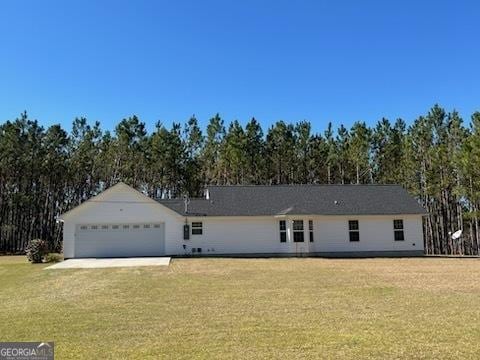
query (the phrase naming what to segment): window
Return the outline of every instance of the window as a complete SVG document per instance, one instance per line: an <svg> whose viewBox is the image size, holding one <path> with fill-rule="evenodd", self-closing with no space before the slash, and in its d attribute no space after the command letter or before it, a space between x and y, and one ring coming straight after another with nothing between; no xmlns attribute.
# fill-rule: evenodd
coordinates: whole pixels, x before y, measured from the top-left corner
<svg viewBox="0 0 480 360"><path fill-rule="evenodd" d="M83 225L79 228L82 230L86 230L89 228L87 226Z"/></svg>
<svg viewBox="0 0 480 360"><path fill-rule="evenodd" d="M140 227L140 225L133 225L134 230L135 229L139 229Z"/></svg>
<svg viewBox="0 0 480 360"><path fill-rule="evenodd" d="M90 229L94 230L98 229L98 226L96 225L94 225L90 227L92 228Z"/></svg>
<svg viewBox="0 0 480 360"><path fill-rule="evenodd" d="M119 229L119 225L112 225L112 229Z"/></svg>
<svg viewBox="0 0 480 360"><path fill-rule="evenodd" d="M397 220L393 220L394 225L394 229L397 230L403 230L403 220L399 219L395 219Z"/></svg>
<svg viewBox="0 0 480 360"><path fill-rule="evenodd" d="M160 224L154 224L154 228L160 228Z"/></svg>
<svg viewBox="0 0 480 360"><path fill-rule="evenodd" d="M104 229L108 229L108 225L102 225L102 227L100 228Z"/></svg>
<svg viewBox="0 0 480 360"><path fill-rule="evenodd" d="M144 227L145 228L147 229L150 228L150 224L145 224Z"/></svg>
<svg viewBox="0 0 480 360"><path fill-rule="evenodd" d="M192 222L192 235L202 235L203 233L203 223L201 222Z"/></svg>
<svg viewBox="0 0 480 360"><path fill-rule="evenodd" d="M123 229L129 229L129 225L123 225Z"/></svg>
<svg viewBox="0 0 480 360"><path fill-rule="evenodd" d="M303 220L293 220L293 241L296 242L304 242L304 229Z"/></svg>
<svg viewBox="0 0 480 360"><path fill-rule="evenodd" d="M357 242L360 240L359 235L359 224L358 220L350 220L348 221L349 229L349 238L350 242Z"/></svg>
<svg viewBox="0 0 480 360"><path fill-rule="evenodd" d="M286 221L284 220L280 220L279 222L280 238L280 242L284 242L283 243L287 241L286 223Z"/></svg>
<svg viewBox="0 0 480 360"><path fill-rule="evenodd" d="M310 220L308 221L309 225L309 240L310 242L314 242L313 224L313 220Z"/></svg>
<svg viewBox="0 0 480 360"><path fill-rule="evenodd" d="M397 241L403 241L405 240L404 233L404 229L403 220L399 219L395 219L397 220L393 220L394 232L394 240Z"/></svg>

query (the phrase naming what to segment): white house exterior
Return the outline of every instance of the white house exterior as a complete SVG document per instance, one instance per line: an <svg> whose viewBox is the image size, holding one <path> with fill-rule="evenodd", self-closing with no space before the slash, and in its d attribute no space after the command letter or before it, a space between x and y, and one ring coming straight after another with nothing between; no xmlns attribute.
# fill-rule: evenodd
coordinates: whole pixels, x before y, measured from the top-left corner
<svg viewBox="0 0 480 360"><path fill-rule="evenodd" d="M214 187L208 188L205 199L193 199L185 204L184 200L154 200L123 183L119 183L59 217L64 224L64 258L207 255L245 255L338 256L407 256L422 255L424 248L422 224L423 208L400 187L375 185L248 186Z"/></svg>

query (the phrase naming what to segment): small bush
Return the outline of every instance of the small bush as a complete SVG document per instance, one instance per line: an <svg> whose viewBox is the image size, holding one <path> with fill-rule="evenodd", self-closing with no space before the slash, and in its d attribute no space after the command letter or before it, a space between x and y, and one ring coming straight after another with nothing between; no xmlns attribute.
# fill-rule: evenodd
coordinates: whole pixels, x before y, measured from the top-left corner
<svg viewBox="0 0 480 360"><path fill-rule="evenodd" d="M43 259L47 253L48 249L47 242L43 240L39 239L35 239L30 242L26 249L26 255L29 261L33 263L41 263Z"/></svg>
<svg viewBox="0 0 480 360"><path fill-rule="evenodd" d="M57 253L48 253L45 257L44 261L47 263L54 263L63 261L63 257L61 254Z"/></svg>

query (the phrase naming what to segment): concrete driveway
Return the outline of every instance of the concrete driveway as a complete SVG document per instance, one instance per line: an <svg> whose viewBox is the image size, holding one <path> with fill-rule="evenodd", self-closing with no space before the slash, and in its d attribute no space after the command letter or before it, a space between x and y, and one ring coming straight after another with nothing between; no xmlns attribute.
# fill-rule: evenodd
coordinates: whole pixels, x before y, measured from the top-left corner
<svg viewBox="0 0 480 360"><path fill-rule="evenodd" d="M144 257L142 258L139 257L135 258L95 258L73 259L66 260L45 268L46 269L72 269L79 268L83 269L88 268L101 268L124 267L156 266L168 266L170 262L170 257Z"/></svg>

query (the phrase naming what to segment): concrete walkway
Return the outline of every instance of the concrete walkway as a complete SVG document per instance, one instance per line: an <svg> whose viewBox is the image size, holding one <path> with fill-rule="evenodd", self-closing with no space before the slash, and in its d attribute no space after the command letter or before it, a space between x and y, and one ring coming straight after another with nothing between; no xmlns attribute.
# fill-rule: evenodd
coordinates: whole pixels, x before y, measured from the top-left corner
<svg viewBox="0 0 480 360"><path fill-rule="evenodd" d="M103 259L97 258L71 259L66 260L45 268L46 269L68 269L83 268L81 269L90 268L101 268L124 267L156 266L168 266L170 262L170 257L146 257L142 258L138 257L138 258L108 258Z"/></svg>

